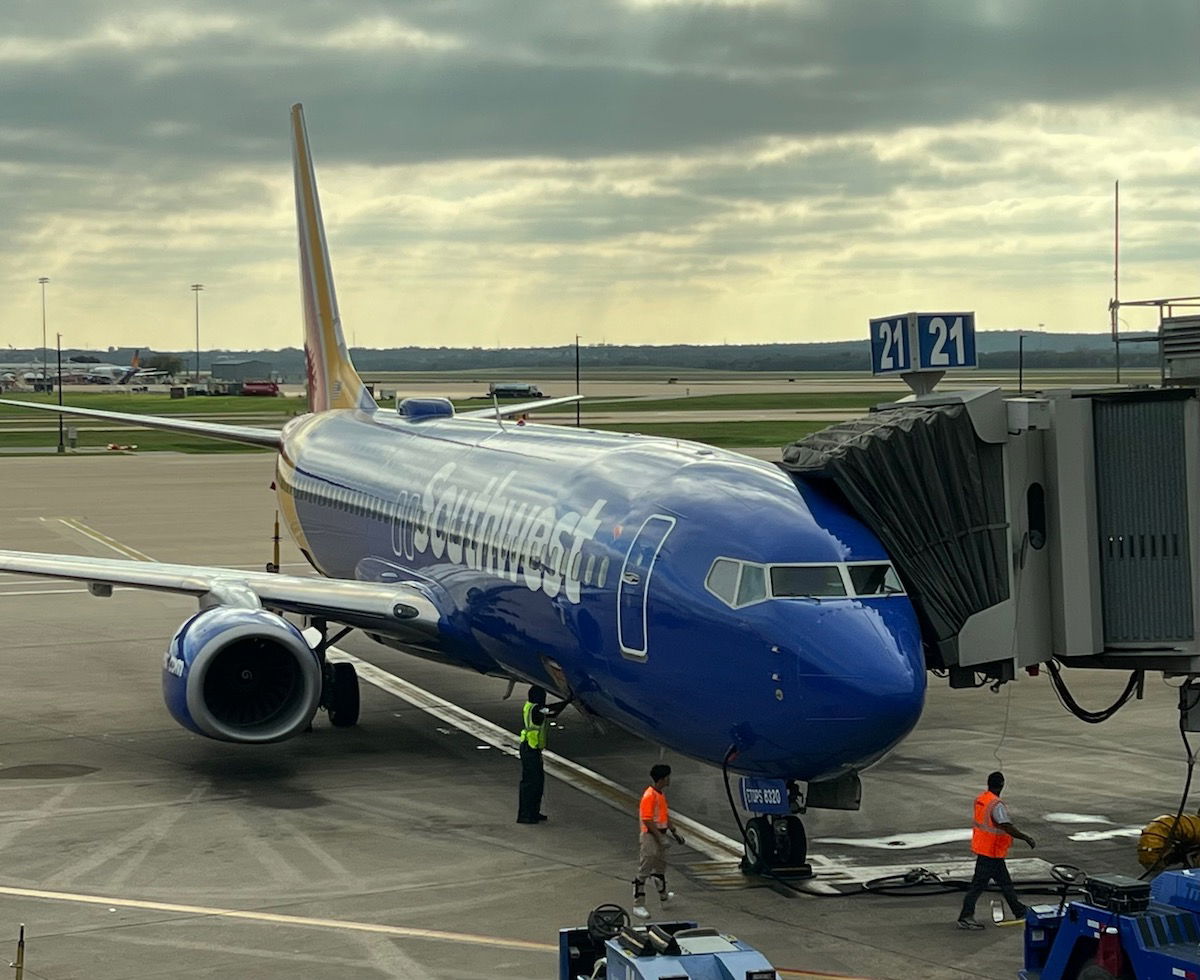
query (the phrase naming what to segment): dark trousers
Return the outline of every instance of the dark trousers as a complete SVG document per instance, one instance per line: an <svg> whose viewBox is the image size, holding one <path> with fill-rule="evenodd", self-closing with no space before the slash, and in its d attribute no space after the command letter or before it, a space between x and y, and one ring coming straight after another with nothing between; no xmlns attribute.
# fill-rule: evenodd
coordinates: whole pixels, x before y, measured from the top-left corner
<svg viewBox="0 0 1200 980"><path fill-rule="evenodd" d="M542 750L532 748L525 742L521 742L519 749L521 764L521 777L519 787L519 795L518 820L527 821L536 821L540 812L545 780L542 754Z"/></svg>
<svg viewBox="0 0 1200 980"><path fill-rule="evenodd" d="M959 918L963 919L973 917L977 900L992 880L998 885L1014 916L1019 917L1023 915L1026 907L1016 893L1004 859L977 855L975 868L971 884L964 898Z"/></svg>

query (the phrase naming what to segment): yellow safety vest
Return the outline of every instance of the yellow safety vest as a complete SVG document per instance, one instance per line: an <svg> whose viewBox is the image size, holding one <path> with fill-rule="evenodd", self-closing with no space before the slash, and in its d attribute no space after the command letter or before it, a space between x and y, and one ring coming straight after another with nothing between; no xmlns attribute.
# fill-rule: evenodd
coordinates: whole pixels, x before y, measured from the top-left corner
<svg viewBox="0 0 1200 980"><path fill-rule="evenodd" d="M533 722L533 711L535 707L542 707L528 700L523 706L523 729L521 733L521 741L527 744L534 749L544 749L547 741L547 735L549 724L548 716L544 717L541 723L536 725Z"/></svg>

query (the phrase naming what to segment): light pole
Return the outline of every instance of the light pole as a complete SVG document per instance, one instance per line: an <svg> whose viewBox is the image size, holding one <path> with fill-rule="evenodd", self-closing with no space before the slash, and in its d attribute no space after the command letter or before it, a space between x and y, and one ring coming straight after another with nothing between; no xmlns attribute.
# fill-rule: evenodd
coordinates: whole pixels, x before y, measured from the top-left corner
<svg viewBox="0 0 1200 980"><path fill-rule="evenodd" d="M37 281L41 288L42 322L42 356L41 381L44 383L46 379L46 363L48 355L48 350L46 340L46 284L50 281L48 277L39 277Z"/></svg>
<svg viewBox="0 0 1200 980"><path fill-rule="evenodd" d="M196 348L195 379L195 383L199 386L200 378L200 344L199 321L199 292L204 289L204 285L200 283L193 283L190 287L195 296L195 326Z"/></svg>
<svg viewBox="0 0 1200 980"><path fill-rule="evenodd" d="M575 381L576 395L580 395L580 349L579 345L580 339L580 335L575 335ZM581 412L580 401L576 400L576 426L581 427Z"/></svg>
<svg viewBox="0 0 1200 980"><path fill-rule="evenodd" d="M61 408L63 404L62 373L61 350L61 333L56 333L58 406ZM58 453L65 453L63 412L59 412L58 417Z"/></svg>

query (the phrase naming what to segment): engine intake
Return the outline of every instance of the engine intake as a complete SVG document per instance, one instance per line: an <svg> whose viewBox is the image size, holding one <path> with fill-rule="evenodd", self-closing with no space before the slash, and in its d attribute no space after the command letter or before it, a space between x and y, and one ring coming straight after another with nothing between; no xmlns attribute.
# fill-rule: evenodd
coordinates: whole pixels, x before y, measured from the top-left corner
<svg viewBox="0 0 1200 980"><path fill-rule="evenodd" d="M322 690L322 672L319 660L298 629L284 618L265 610L240 607L217 607L198 613L182 625L170 642L163 664L163 694L168 711L183 727L212 739L245 743L264 743L285 740L308 726L319 704Z"/></svg>

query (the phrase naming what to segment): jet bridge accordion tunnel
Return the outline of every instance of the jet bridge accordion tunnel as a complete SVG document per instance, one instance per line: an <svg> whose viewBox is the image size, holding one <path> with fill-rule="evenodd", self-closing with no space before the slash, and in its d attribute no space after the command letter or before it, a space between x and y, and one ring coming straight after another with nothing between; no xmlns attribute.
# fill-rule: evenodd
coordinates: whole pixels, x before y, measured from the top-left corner
<svg viewBox="0 0 1200 980"><path fill-rule="evenodd" d="M874 408L867 418L841 423L786 447L782 467L839 495L880 538L904 581L921 625L927 667L949 672L951 686L974 686L981 675L997 680L1011 679L1017 670L1056 658L1071 666L1200 672L1195 625L1200 614L1200 578L1192 570L1193 556L1200 552L1200 405L1195 387L1060 389L1019 397L1004 397L999 389L931 394Z"/></svg>

